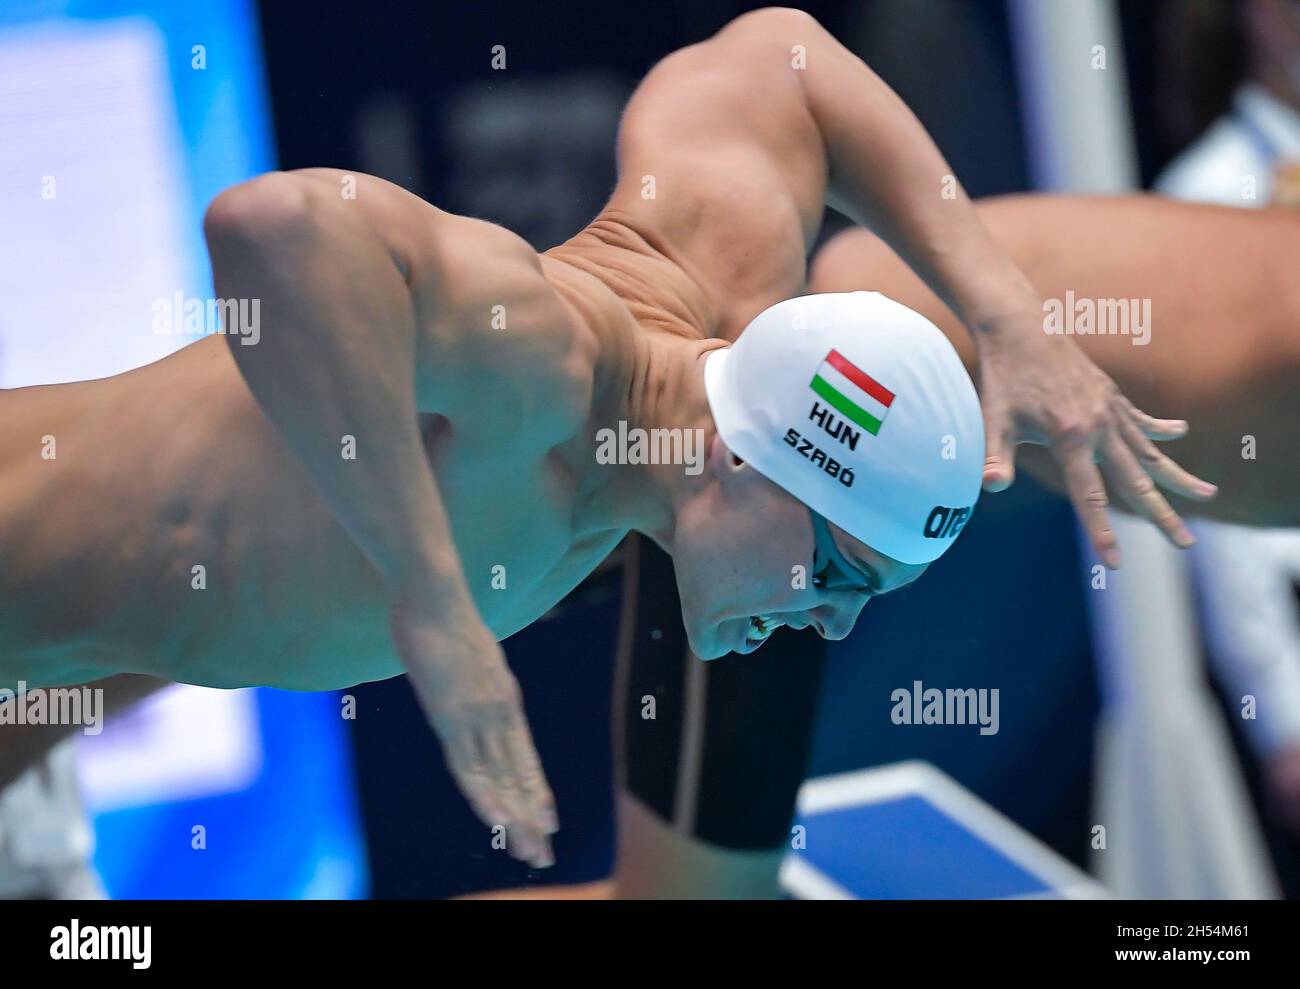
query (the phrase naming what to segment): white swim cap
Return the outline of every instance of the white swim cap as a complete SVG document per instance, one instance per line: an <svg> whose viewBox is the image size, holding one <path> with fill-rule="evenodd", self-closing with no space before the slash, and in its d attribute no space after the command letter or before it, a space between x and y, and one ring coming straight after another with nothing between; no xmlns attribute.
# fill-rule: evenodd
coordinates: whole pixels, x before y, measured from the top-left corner
<svg viewBox="0 0 1300 989"><path fill-rule="evenodd" d="M732 347L710 352L704 369L707 397L720 436L731 451L777 485L868 546L904 564L922 564L939 558L968 520L980 492L984 463L984 433L978 395L951 342L929 319L878 293L861 291L803 296L775 304L752 320Z"/></svg>

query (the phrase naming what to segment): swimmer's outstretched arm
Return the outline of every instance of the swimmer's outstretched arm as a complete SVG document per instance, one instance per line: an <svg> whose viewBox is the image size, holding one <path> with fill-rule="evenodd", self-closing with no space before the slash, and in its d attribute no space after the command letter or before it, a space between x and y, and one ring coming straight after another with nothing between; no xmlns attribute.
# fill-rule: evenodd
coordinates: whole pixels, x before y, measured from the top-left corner
<svg viewBox="0 0 1300 989"><path fill-rule="evenodd" d="M990 236L937 148L912 113L878 76L806 13L772 7L741 16L708 41L660 63L628 110L631 116L640 100L639 123L635 150L620 159L632 176L655 173L670 153L683 162L682 178L700 174L712 156L735 177L714 210L733 215L731 226L719 223L715 239L744 237L744 209L798 215L805 234L816 229L824 200L876 231L970 328L980 353L980 383L986 435L985 489L1001 490L1013 481L1015 445L1025 442L1047 445L1063 471L1072 501L1103 562L1118 565L1118 548L1108 518L1105 478L1128 505L1152 521L1178 546L1190 545L1193 538L1156 486L1202 501L1213 496L1216 488L1151 455L1151 440L1175 439L1187 432L1184 420L1157 420L1137 409L1070 338L1045 334L1041 295ZM697 228L711 219L706 205L691 221ZM683 236L703 246L701 235L690 229Z"/></svg>
<svg viewBox="0 0 1300 989"><path fill-rule="evenodd" d="M1020 195L981 200L976 206L984 225L1047 299L1119 300L1133 311L1133 325L1120 332L1075 336L1076 343L1136 402L1146 408L1178 408L1196 427L1178 446L1180 462L1221 484L1220 497L1188 509L1207 518L1272 526L1300 526L1300 503L1293 481L1300 400L1300 286L1295 259L1300 256L1300 211L1285 209L1252 210L1178 202L1145 195L1107 197ZM878 238L863 228L852 228L829 240L813 258L808 285L815 292L878 290L931 318L950 338L973 375L978 370L975 343L949 308ZM1024 466L1055 489L1064 489L1058 467L1047 457L1022 457ZM1242 455L1247 440L1253 452Z"/></svg>
<svg viewBox="0 0 1300 989"><path fill-rule="evenodd" d="M444 750L449 768L479 816L490 825L507 825L511 851L538 867L551 864L547 834L554 831L552 802L523 714L518 686L472 600L419 429L418 413L453 412L446 404L457 391L435 334L440 267L432 239L435 209L382 180L322 170L265 175L224 192L211 204L204 223L219 297L260 300L260 335L239 335L226 328L231 354L261 408L306 468L342 525L379 571L390 593L394 642Z"/></svg>

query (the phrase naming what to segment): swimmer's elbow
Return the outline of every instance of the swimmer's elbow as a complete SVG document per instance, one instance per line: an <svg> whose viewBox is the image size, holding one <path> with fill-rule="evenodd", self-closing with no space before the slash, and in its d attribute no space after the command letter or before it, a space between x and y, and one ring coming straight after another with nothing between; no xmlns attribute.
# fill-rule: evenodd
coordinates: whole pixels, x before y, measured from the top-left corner
<svg viewBox="0 0 1300 989"><path fill-rule="evenodd" d="M801 32L815 29L819 31L825 30L814 16L808 12L797 8L774 6L750 11L736 17L722 30L757 30L765 32L776 32L784 40L788 40Z"/></svg>
<svg viewBox="0 0 1300 989"><path fill-rule="evenodd" d="M241 249L263 248L289 240L299 240L312 227L315 210L307 180L285 172L271 172L229 188L217 195L207 209L204 219L204 235L210 247L216 248L226 245L237 246Z"/></svg>

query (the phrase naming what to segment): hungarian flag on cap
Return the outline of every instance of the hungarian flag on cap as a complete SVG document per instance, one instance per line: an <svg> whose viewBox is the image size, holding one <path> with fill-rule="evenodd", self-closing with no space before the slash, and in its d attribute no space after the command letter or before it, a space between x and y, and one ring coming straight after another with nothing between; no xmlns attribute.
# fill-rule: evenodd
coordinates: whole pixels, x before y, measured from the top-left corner
<svg viewBox="0 0 1300 989"><path fill-rule="evenodd" d="M847 360L838 350L832 349L819 367L810 384L811 389L845 418L855 423L876 436L896 396L864 371Z"/></svg>

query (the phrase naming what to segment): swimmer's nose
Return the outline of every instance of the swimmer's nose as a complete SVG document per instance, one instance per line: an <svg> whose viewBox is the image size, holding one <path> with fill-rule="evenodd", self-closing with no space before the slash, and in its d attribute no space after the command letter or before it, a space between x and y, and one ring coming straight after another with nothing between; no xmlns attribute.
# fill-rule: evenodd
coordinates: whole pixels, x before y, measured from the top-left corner
<svg viewBox="0 0 1300 989"><path fill-rule="evenodd" d="M844 640L851 632L865 602L861 602L853 606L840 606L819 609L809 615L822 638L832 641Z"/></svg>

